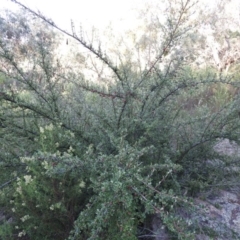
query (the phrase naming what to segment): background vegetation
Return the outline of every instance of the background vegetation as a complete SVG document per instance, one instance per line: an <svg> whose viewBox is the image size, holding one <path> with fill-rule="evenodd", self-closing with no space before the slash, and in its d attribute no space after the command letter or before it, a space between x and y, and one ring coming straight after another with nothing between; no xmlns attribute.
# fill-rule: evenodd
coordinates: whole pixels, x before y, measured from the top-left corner
<svg viewBox="0 0 240 240"><path fill-rule="evenodd" d="M75 240L96 239L142 239L156 235L149 226L151 216L158 214L171 239L194 239L200 230L194 219L190 222L179 214L180 208L188 212L198 211L192 200L200 192L211 191L239 180L239 172L224 171L226 166L239 166L233 159L220 156L212 149L223 138L239 143L239 113L238 48L234 44L240 36L232 20L232 25L219 23L223 16L227 16L225 11L228 1L222 1L218 6L219 14L213 17L214 11L190 0L169 2L150 8L139 13L140 17L138 31L128 31L123 38L111 40L111 33L104 43L94 31L92 40L88 41L83 31L76 32L73 24L71 33L62 30L49 19L24 7L20 13L5 12L1 14L0 21L0 104L0 188L0 205L6 219L0 226L0 235L2 239L63 239ZM69 53L62 56L60 50L66 35L69 39ZM217 166L208 162L213 159L221 160ZM196 31L207 27L208 31ZM210 43L219 48L211 48ZM161 19L158 10L162 15Z"/></svg>

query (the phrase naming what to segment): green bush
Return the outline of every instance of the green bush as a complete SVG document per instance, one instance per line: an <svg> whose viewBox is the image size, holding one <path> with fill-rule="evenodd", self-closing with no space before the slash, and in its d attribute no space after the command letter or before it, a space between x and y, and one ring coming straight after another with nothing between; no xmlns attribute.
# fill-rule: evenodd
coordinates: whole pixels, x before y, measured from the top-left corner
<svg viewBox="0 0 240 240"><path fill-rule="evenodd" d="M14 185L14 192L9 206L11 209L14 215L13 223L15 227L14 233L20 237L25 235L32 239L64 239L67 237L78 214L83 207L87 198L87 193L84 180L73 171L60 171L60 170L49 176L48 171L53 168L54 169L58 163L61 163L65 160L72 157L71 155L67 154L60 156L39 153L35 156L22 158L21 160L26 166L26 170L22 177L17 179L16 183Z"/></svg>
<svg viewBox="0 0 240 240"><path fill-rule="evenodd" d="M1 39L0 44L0 59L11 71L1 68L5 81L1 83L0 102L0 139L2 144L0 148L1 166L0 172L1 188L1 204L12 217L12 223L5 223L0 228L0 237L35 239L67 239L71 240L100 239L123 239L132 240L141 237L146 219L153 214L159 215L169 234L174 239L192 240L196 234L194 222L190 223L178 214L179 208L194 208L191 198L201 191L208 190L221 181L231 181L231 173L224 173L224 164L231 164L231 160L218 155L212 148L220 139L225 138L239 142L239 99L236 93L231 99L224 88L205 102L200 101L207 92L214 84L229 85L235 87L240 83L212 73L200 73L180 63L173 70L167 59L171 46L178 43L180 36L185 37L185 25L179 20L174 28L169 22L169 33L159 50L156 62L141 70L141 66L136 67L136 61L128 55L127 61L115 66L101 49L97 50L81 36L68 34L97 58L101 65L105 63L107 84L88 81L90 77L84 73L86 65L75 70L59 62L54 51L61 36L46 27L46 23L53 24L43 17L44 22L39 22L35 19L19 22L20 38L30 37L29 45L14 39ZM216 169L216 166L209 164L207 160L216 158L223 160L223 167ZM161 70L157 63L166 60L166 70ZM34 22L39 24L39 32L35 29ZM28 62L26 69L21 65ZM24 28L23 23L30 24ZM23 33L22 28L29 31Z"/></svg>

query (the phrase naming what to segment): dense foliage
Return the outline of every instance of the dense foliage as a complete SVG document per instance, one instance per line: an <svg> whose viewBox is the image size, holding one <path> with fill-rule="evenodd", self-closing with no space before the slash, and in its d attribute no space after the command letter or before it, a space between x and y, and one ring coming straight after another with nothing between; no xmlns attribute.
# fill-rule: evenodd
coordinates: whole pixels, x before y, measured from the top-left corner
<svg viewBox="0 0 240 240"><path fill-rule="evenodd" d="M145 41L143 45L136 45L136 53L130 55L128 50L123 53L116 52L106 55L100 46L95 48L95 43L87 42L82 35L62 31L90 52L87 56L82 53L69 55L68 62L58 54L63 36L54 30L57 26L51 21L36 13L26 12L17 14L9 13L0 19L1 36L0 41L0 162L1 206L6 216L12 216L11 224L7 220L0 226L0 236L4 239L65 239L74 240L97 239L135 239L150 235L151 231L148 227L147 219L157 213L172 239L194 239L199 230L193 219L190 223L179 214L179 209L183 208L187 211L198 211L191 199L201 191L206 191L238 180L238 173L225 172L225 166L231 166L233 160L218 155L212 148L221 139L226 138L239 142L239 83L234 76L230 77L211 68L197 69L190 65L191 59L182 59L171 49L182 44L182 40L188 37L189 28L185 14L191 9L191 1L182 2L177 7L178 16L165 23L164 41L158 44L153 41ZM141 63L134 57L140 47L144 57L148 50L147 43L150 49L155 48L155 58L143 58ZM216 164L209 164L209 159L220 159L221 163L216 170ZM118 54L117 64L108 56ZM87 70L93 71L93 77Z"/></svg>

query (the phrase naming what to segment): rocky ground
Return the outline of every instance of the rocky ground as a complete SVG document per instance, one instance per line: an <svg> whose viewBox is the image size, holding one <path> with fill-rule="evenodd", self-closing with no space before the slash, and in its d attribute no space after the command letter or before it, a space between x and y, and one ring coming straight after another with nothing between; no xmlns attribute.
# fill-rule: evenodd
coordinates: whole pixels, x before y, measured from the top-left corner
<svg viewBox="0 0 240 240"><path fill-rule="evenodd" d="M201 210L195 213L188 214L184 209L180 209L179 214L182 217L197 222L200 231L193 240L229 240L240 239L240 184L236 183L233 187L224 188L216 192L212 192L205 196L200 195L196 198L194 200L196 206L200 207ZM223 139L225 140L220 140L218 144L214 148L217 152L221 154L235 157L237 161L240 157L240 147L235 143L231 142L227 139ZM145 239L160 240L172 240L167 233L163 226L162 226L160 218L156 215L152 217L152 229L154 233L155 231L155 236L151 238L147 238ZM225 171L237 172L235 171L240 171L237 167L227 167ZM220 160L209 160L209 164L219 164ZM211 237L205 235L204 232L207 231L210 233Z"/></svg>

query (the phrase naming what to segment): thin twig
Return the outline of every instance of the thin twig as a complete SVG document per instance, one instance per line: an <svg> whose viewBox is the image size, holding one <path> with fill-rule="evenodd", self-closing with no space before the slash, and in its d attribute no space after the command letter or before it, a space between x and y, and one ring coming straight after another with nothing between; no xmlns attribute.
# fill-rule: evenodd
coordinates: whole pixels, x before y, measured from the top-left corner
<svg viewBox="0 0 240 240"><path fill-rule="evenodd" d="M0 186L0 190L1 189L8 185L12 182L18 178L16 177L6 182Z"/></svg>

